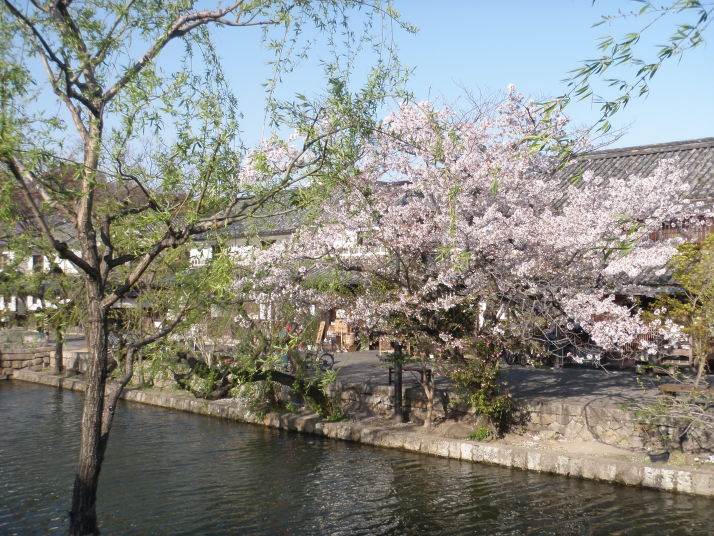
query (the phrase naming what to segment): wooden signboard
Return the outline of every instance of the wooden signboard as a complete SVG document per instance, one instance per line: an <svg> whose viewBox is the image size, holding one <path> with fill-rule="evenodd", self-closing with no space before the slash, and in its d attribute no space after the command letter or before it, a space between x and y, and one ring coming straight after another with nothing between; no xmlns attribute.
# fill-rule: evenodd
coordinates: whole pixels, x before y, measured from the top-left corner
<svg viewBox="0 0 714 536"><path fill-rule="evenodd" d="M325 321L321 321L319 327L316 338L316 344L319 345L322 343L325 326L326 322Z"/></svg>

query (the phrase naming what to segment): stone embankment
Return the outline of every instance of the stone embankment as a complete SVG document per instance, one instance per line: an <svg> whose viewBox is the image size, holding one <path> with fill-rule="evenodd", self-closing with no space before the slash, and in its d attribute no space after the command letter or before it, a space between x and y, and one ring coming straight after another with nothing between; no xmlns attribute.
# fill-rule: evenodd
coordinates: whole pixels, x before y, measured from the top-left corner
<svg viewBox="0 0 714 536"><path fill-rule="evenodd" d="M16 371L25 369L33 371L39 371L50 365L51 354L55 347L38 347L29 349L23 346L4 346L0 351L0 379L6 379L12 377Z"/></svg>
<svg viewBox="0 0 714 536"><path fill-rule="evenodd" d="M519 420L525 430L546 440L589 441L621 449L641 450L645 447L643 439L637 431L638 425L632 414L611 404L599 405L588 400L577 399L565 401L556 399L524 399L519 401ZM338 382L327 391L337 401L345 414L358 416L359 418L380 417L387 419L394 414L394 386L353 383L345 384ZM442 421L457 421L475 429L480 421L473 411L460 405L449 406L447 389L437 389L433 411L434 419ZM427 402L422 389L417 386L405 387L403 398L405 414L411 422L422 423L427 413Z"/></svg>
<svg viewBox="0 0 714 536"><path fill-rule="evenodd" d="M54 365L55 342L39 332L20 329L1 329L0 334L0 380L12 378L17 371L21 370L42 371ZM77 372L85 372L87 367L87 352L84 346L83 336L73 333L67 335L67 340L64 347L62 367L65 370L71 370Z"/></svg>
<svg viewBox="0 0 714 536"><path fill-rule="evenodd" d="M55 352L55 346L38 346L34 347L20 346L15 347L5 345L0 348L0 380L9 379L15 376L18 371L25 370L39 372L52 366ZM87 370L87 352L83 350L69 350L64 352L62 366L63 370L70 370L83 373Z"/></svg>
<svg viewBox="0 0 714 536"><path fill-rule="evenodd" d="M568 449L568 443L564 443L551 449L547 443L521 445L506 441L482 442L448 437L427 432L420 426L392 423L388 420L371 417L361 421L349 422L327 422L313 413L257 415L249 411L237 401L229 399L214 401L195 399L186 393L155 390L139 390L129 389L123 395L126 400L200 414L367 444L382 447L395 448L467 461L491 464L622 484L714 497L714 465L680 466L669 464L652 464L627 458L620 454L609 456L606 449L599 449L599 456L582 449ZM29 370L18 370L13 375L14 379L39 383L72 390L82 391L85 387L81 379L54 376Z"/></svg>

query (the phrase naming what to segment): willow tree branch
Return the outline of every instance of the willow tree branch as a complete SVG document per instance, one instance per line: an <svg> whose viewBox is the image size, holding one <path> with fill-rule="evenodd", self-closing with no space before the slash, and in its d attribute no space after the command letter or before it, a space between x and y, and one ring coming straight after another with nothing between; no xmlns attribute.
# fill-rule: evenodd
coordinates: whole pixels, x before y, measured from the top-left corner
<svg viewBox="0 0 714 536"><path fill-rule="evenodd" d="M130 26L129 24L125 25L123 29L119 31L117 37L115 34L121 22L126 16L136 0L129 0L121 8L123 15L118 17L117 18L103 40L103 43L89 61L90 61L91 65L96 65L102 62L111 48L119 36L123 35ZM77 82L78 79L84 67L83 65L74 76L71 82Z"/></svg>
<svg viewBox="0 0 714 536"><path fill-rule="evenodd" d="M69 248L67 244L56 239L51 230L44 215L40 210L30 190L29 184L37 185L37 182L32 176L30 172L13 156L3 155L0 159L7 165L16 181L19 185L23 193L23 195L31 210L35 224L38 229L48 240L61 258L68 260L83 271L92 278L97 278L99 274L92 266ZM37 187L41 192L41 187Z"/></svg>
<svg viewBox="0 0 714 536"><path fill-rule="evenodd" d="M213 23L221 25L238 26L263 26L279 24L277 20L252 21L252 19L245 22L238 21L245 1L241 0L221 10L195 12L178 17L166 32L145 52L143 56L130 67L126 71L112 87L106 91L102 97L102 102L106 104L112 100L120 90L124 88L144 67L154 59L169 42L188 33L198 27ZM235 21L225 20L224 16L237 12Z"/></svg>
<svg viewBox="0 0 714 536"><path fill-rule="evenodd" d="M67 66L57 55L44 38L42 34L32 22L16 7L8 0L3 0L4 3L15 18L19 20L26 29L30 31L34 38L40 45L44 54L62 70L66 70Z"/></svg>
<svg viewBox="0 0 714 536"><path fill-rule="evenodd" d="M158 330L152 335L138 342L129 344L128 347L133 349L138 350L150 344L171 333L183 320L185 316L193 307L191 304L186 304L182 308L173 320L165 325L162 324L162 328Z"/></svg>

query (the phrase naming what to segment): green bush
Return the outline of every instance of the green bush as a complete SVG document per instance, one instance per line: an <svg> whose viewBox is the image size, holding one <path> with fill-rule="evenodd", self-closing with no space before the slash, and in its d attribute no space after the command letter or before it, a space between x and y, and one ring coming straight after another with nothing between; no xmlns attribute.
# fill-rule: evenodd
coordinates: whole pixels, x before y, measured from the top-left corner
<svg viewBox="0 0 714 536"><path fill-rule="evenodd" d="M466 403L479 414L487 417L498 433L503 433L511 423L515 410L515 404L511 394L504 391L499 379L499 362L502 352L501 348L484 337L477 337L471 346L470 353L473 357L466 359L455 365L449 371L449 376L453 382L454 396L452 403Z"/></svg>
<svg viewBox="0 0 714 536"><path fill-rule="evenodd" d="M475 432L471 433L467 436L469 440L482 441L486 440L490 437L492 432L489 428L485 426L480 426Z"/></svg>

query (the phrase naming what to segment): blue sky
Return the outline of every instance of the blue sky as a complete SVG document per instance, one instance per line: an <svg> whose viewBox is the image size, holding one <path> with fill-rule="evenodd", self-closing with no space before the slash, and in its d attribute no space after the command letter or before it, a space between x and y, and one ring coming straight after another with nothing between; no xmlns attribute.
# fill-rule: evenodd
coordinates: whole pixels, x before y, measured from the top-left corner
<svg viewBox="0 0 714 536"><path fill-rule="evenodd" d="M403 64L415 69L408 85L417 100L434 99L452 102L468 91L487 94L504 90L510 82L529 97L540 98L561 94L565 87L562 81L569 71L597 53L596 39L611 30L618 32L635 30L643 21L624 20L612 26L591 27L601 15L616 12L618 8L632 9L638 4L624 1L558 0L500 2L472 0L395 0L394 4L404 18L420 28L416 36L396 31L395 38ZM627 130L612 146L628 146L713 136L714 112L714 31L709 31L710 43L691 52L680 62L673 60L652 80L650 96L633 102L612 120L614 127ZM269 56L255 49L256 34L232 32L227 28L217 33L219 49L246 115L243 125L246 141L253 143L268 131L263 125L262 100L259 82L270 72L262 64ZM322 83L315 63L319 54L319 44L312 59L287 78L281 92L284 96L297 91L311 96L320 93ZM569 109L573 125L586 126L598 118L598 106L585 101ZM649 45L663 42L672 29L671 20L653 28L644 50L654 50Z"/></svg>
<svg viewBox="0 0 714 536"><path fill-rule="evenodd" d="M411 85L415 95L434 93L453 98L459 94L460 86L489 92L513 82L523 94L536 97L558 95L566 88L561 80L584 59L591 58L596 54L596 39L609 31L608 25L591 28L602 14L617 12L618 6L629 8L637 5L631 2L592 2L588 0L560 0L495 2L458 0L440 3L438 10L432 2L416 0L398 2L404 16L420 28L418 36L402 38L403 62L417 67ZM651 84L651 93L647 98L633 102L612 121L617 128L627 128L627 133L614 145L623 146L714 136L714 104L712 92L714 85L714 42L693 51L680 62L675 60L660 71ZM583 102L569 110L574 124L588 124L598 118L599 106ZM662 27L653 27L654 33L647 44L663 42L672 29L664 20ZM642 21L629 20L612 29L633 31Z"/></svg>

